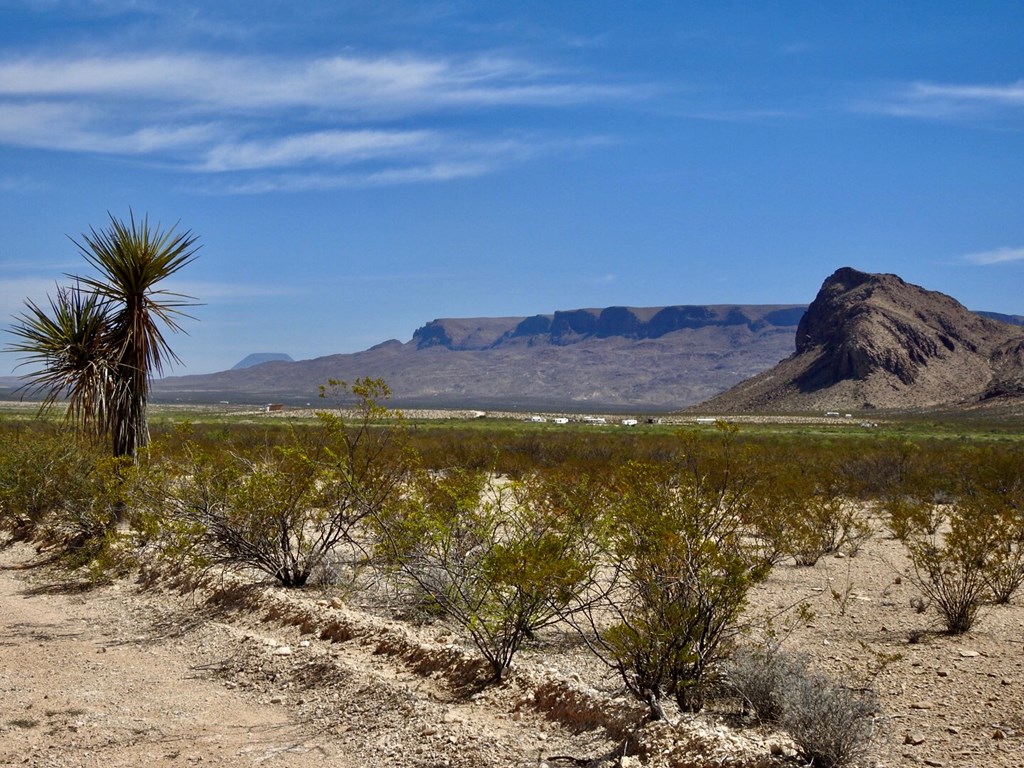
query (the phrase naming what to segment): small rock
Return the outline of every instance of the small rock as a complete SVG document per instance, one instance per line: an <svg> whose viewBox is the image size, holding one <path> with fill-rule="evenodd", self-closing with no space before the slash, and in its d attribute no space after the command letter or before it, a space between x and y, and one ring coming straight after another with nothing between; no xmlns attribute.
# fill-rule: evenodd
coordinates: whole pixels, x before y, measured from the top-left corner
<svg viewBox="0 0 1024 768"><path fill-rule="evenodd" d="M944 669L938 669L936 674L940 677L944 678L949 677L950 672L949 671L949 670L942 668Z"/></svg>
<svg viewBox="0 0 1024 768"><path fill-rule="evenodd" d="M330 600L329 604L331 608L337 609L341 609L344 605L343 601L336 597Z"/></svg>
<svg viewBox="0 0 1024 768"><path fill-rule="evenodd" d="M1006 686L1012 685L1012 681L1008 678L1002 678L1001 683L1001 685Z"/></svg>
<svg viewBox="0 0 1024 768"><path fill-rule="evenodd" d="M928 766L931 768L944 768L945 763L941 761L929 758L925 758L923 761L924 765Z"/></svg>
<svg viewBox="0 0 1024 768"><path fill-rule="evenodd" d="M991 735L992 739L997 740L1002 740L1006 739L1006 733L1001 729L995 729Z"/></svg>
<svg viewBox="0 0 1024 768"><path fill-rule="evenodd" d="M904 736L904 744L917 746L925 742L925 737L918 733L911 734L909 733Z"/></svg>
<svg viewBox="0 0 1024 768"><path fill-rule="evenodd" d="M920 700L914 702L910 704L910 709L921 710L930 710L934 708L934 703L930 701L926 700Z"/></svg>
<svg viewBox="0 0 1024 768"><path fill-rule="evenodd" d="M272 655L277 656L290 656L293 652L290 646L285 645L274 649L272 652Z"/></svg>
<svg viewBox="0 0 1024 768"><path fill-rule="evenodd" d="M270 699L270 703L273 704L282 704L284 701L283 697L279 696L275 696Z"/></svg>
<svg viewBox="0 0 1024 768"><path fill-rule="evenodd" d="M946 731L949 733L954 735L959 734L959 729L953 726L947 726Z"/></svg>
<svg viewBox="0 0 1024 768"><path fill-rule="evenodd" d="M959 655L964 658L972 658L977 657L981 654L979 652L971 650L965 650L963 649L959 651Z"/></svg>

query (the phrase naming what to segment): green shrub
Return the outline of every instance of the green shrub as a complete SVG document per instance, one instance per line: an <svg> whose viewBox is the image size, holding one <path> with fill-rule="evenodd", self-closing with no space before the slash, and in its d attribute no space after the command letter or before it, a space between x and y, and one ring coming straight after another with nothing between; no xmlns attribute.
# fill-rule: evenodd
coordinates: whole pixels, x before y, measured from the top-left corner
<svg viewBox="0 0 1024 768"><path fill-rule="evenodd" d="M913 581L939 613L949 634L961 634L970 630L974 624L980 609L988 597L987 566L994 541L990 520L973 508L965 505L954 505L948 508L948 532L930 531L930 523L922 523L921 529L911 529L905 538L913 569Z"/></svg>
<svg viewBox="0 0 1024 768"><path fill-rule="evenodd" d="M482 471L456 470L419 472L400 505L378 518L382 558L404 584L412 586L422 604L461 625L489 664L495 680L504 676L525 639L557 619L594 576L595 561L591 527L599 494L586 477L534 472L518 481L494 480Z"/></svg>
<svg viewBox="0 0 1024 768"><path fill-rule="evenodd" d="M350 388L334 383L357 397L354 416L349 423L336 414L319 413L317 426L289 430L281 443L248 456L190 444L157 474L159 487L152 495L161 496L157 524L165 555L175 554L194 564L217 564L234 568L252 568L271 576L284 587L302 587L326 558L343 546L353 549L353 558L361 558L356 528L394 500L407 473L407 458L400 445L400 428L379 422L393 422L398 416L378 403L390 394L379 380L359 380Z"/></svg>
<svg viewBox="0 0 1024 768"><path fill-rule="evenodd" d="M766 576L771 564L746 534L745 521L751 518L753 474L743 450L735 442L735 429L723 426L716 442L695 441L682 434L674 460L657 464L630 462L617 474L606 522L611 590L588 598L587 624L577 623L590 647L620 676L631 694L650 705L652 717L663 717L662 700L671 695L683 711L699 711L729 651L750 586Z"/></svg>

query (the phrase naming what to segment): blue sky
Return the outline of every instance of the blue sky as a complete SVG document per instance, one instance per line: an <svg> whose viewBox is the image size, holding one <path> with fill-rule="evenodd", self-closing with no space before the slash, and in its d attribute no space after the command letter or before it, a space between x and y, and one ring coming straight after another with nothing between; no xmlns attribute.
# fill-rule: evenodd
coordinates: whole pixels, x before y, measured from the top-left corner
<svg viewBox="0 0 1024 768"><path fill-rule="evenodd" d="M286 352L298 359L363 349L390 338L408 340L418 326L437 317L520 316L584 307L719 303L803 303L812 300L823 279L841 265L883 272L953 295L970 308L1024 313L1024 2L816 2L462 1L176 2L172 0L0 0L0 320L6 329L26 296L39 301L82 262L69 238L134 212L199 234L202 254L172 286L202 301L172 344L184 361L173 373L222 371L253 351ZM0 354L0 374L10 373L18 358Z"/></svg>

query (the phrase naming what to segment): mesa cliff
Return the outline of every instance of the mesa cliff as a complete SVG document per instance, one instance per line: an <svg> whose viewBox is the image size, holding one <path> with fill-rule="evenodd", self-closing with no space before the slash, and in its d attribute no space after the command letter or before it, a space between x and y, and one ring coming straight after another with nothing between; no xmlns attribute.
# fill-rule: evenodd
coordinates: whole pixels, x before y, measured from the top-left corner
<svg viewBox="0 0 1024 768"><path fill-rule="evenodd" d="M701 401L773 365L791 351L797 325L807 305L682 305L650 308L620 307L569 310L527 317L435 319L416 330L409 341L389 340L362 352L332 355L294 362L272 362L214 374L173 377L154 382L154 394L157 400L307 403L315 401L319 387L330 379L383 378L393 391L393 404L406 408L553 409L595 410L606 409L673 410Z"/></svg>

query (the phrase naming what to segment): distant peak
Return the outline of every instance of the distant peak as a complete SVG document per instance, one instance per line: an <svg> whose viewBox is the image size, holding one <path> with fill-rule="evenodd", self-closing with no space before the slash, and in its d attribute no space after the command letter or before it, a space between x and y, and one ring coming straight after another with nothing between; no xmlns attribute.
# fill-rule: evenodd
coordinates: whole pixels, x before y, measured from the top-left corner
<svg viewBox="0 0 1024 768"><path fill-rule="evenodd" d="M233 366L232 370L238 370L248 368L268 362L294 362L292 358L286 353L254 353L250 354Z"/></svg>

